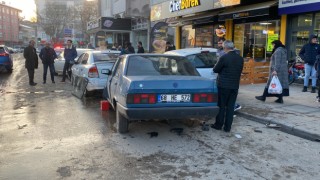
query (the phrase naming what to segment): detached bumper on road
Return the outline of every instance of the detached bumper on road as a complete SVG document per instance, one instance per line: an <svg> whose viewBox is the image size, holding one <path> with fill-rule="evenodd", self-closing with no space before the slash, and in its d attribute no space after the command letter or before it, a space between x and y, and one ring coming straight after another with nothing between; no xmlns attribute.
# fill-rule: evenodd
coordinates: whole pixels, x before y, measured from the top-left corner
<svg viewBox="0 0 320 180"><path fill-rule="evenodd" d="M170 107L148 108L127 108L122 106L118 104L117 107L121 114L125 117L130 120L136 120L157 119L177 119L198 118L202 118L209 117L211 118L216 116L219 110L219 107L215 106L203 107Z"/></svg>

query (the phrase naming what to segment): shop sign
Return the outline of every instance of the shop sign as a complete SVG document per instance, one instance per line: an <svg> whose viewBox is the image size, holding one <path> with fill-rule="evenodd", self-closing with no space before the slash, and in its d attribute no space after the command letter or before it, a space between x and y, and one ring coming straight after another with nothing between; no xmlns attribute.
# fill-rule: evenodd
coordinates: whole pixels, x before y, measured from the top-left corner
<svg viewBox="0 0 320 180"><path fill-rule="evenodd" d="M99 28L100 26L101 19L99 17L99 19L91 21L87 23L87 30L96 29L94 28Z"/></svg>
<svg viewBox="0 0 320 180"><path fill-rule="evenodd" d="M279 14L291 14L304 12L308 12L320 10L320 4L319 0L279 0Z"/></svg>
<svg viewBox="0 0 320 180"><path fill-rule="evenodd" d="M260 9L249 11L240 12L228 14L219 15L219 21L224 21L228 19L238 19L252 17L260 16L269 15L269 8L263 8L265 9Z"/></svg>
<svg viewBox="0 0 320 180"><path fill-rule="evenodd" d="M226 33L226 30L224 25L219 25L217 29L215 29L215 33L217 37L224 37Z"/></svg>
<svg viewBox="0 0 320 180"><path fill-rule="evenodd" d="M131 31L131 19L127 19L117 18L118 19L106 17L102 17L101 20L101 29L112 30L120 30Z"/></svg>
<svg viewBox="0 0 320 180"><path fill-rule="evenodd" d="M159 22L154 25L155 26L151 29L150 44L150 52L157 53L163 53L165 50L166 44L167 39L168 41L168 34L167 36L168 28L168 24L164 22Z"/></svg>
<svg viewBox="0 0 320 180"><path fill-rule="evenodd" d="M270 52L273 50L272 42L275 40L278 40L279 39L279 35L277 34L268 34L267 47L267 51Z"/></svg>
<svg viewBox="0 0 320 180"><path fill-rule="evenodd" d="M170 2L169 11L172 12L178 11L186 9L191 8L198 6L200 6L200 0L184 0L176 1L178 0L173 0L171 1Z"/></svg>

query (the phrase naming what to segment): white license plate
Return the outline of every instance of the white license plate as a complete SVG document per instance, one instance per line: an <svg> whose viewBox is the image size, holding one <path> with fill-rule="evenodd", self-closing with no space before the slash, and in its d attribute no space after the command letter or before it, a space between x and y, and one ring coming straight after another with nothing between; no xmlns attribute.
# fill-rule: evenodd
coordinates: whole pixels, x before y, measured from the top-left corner
<svg viewBox="0 0 320 180"><path fill-rule="evenodd" d="M190 102L191 96L190 94L162 94L158 96L158 102Z"/></svg>

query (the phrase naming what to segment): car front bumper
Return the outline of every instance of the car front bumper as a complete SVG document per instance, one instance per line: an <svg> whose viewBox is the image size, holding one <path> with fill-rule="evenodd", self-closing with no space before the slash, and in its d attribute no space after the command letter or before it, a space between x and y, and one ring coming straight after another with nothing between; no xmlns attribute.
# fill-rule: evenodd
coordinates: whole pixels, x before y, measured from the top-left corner
<svg viewBox="0 0 320 180"><path fill-rule="evenodd" d="M178 119L199 118L207 118L207 117L211 118L215 117L218 113L219 112L219 108L218 106L198 107L169 107L147 108L127 108L117 103L117 107L120 113L126 118L133 121L136 120L160 119Z"/></svg>

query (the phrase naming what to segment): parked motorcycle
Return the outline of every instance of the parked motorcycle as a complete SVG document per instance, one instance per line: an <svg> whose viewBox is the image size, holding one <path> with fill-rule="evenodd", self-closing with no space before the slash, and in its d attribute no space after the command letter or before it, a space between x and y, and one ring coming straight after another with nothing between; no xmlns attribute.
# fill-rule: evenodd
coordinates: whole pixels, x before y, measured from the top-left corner
<svg viewBox="0 0 320 180"><path fill-rule="evenodd" d="M300 79L304 79L305 75L304 62L298 55L296 58L297 59L291 60L288 62L288 77L289 85L296 81L294 80Z"/></svg>

